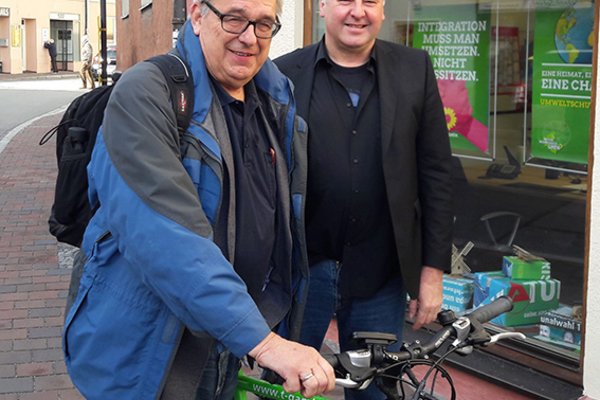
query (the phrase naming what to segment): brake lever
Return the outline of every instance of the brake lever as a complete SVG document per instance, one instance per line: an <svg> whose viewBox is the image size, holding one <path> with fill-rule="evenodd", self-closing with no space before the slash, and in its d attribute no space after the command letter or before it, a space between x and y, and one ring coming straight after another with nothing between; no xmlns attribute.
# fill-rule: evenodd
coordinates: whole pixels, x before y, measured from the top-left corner
<svg viewBox="0 0 600 400"><path fill-rule="evenodd" d="M366 380L361 383L356 382L351 379L350 378L350 374L346 374L346 378L336 378L336 385L345 388L360 390L364 390L365 389L369 386L373 379L374 378L370 378Z"/></svg>
<svg viewBox="0 0 600 400"><path fill-rule="evenodd" d="M490 337L490 338L489 342L485 344L486 346L492 344L496 343L501 340L508 339L517 339L526 340L526 336L523 333L519 332L501 332Z"/></svg>

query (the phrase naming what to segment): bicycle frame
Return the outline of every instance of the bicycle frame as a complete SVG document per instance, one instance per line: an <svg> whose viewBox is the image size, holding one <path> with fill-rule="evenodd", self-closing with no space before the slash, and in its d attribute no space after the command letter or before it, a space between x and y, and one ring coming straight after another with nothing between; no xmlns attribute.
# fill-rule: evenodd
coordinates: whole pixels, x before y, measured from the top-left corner
<svg viewBox="0 0 600 400"><path fill-rule="evenodd" d="M241 370L238 374L238 382L235 394L234 395L234 400L248 400L247 394L250 393L254 394L264 399L283 400L328 400L326 397L318 396L307 398L298 393L293 394L286 391L280 385L272 384L263 380L247 376Z"/></svg>
<svg viewBox="0 0 600 400"><path fill-rule="evenodd" d="M254 394L262 399L283 400L330 400L326 397L318 396L307 398L298 393L293 394L285 391L281 385L273 384L266 381L248 376L242 371L240 370L238 374L237 386L234 395L234 400L248 400L248 394Z"/></svg>

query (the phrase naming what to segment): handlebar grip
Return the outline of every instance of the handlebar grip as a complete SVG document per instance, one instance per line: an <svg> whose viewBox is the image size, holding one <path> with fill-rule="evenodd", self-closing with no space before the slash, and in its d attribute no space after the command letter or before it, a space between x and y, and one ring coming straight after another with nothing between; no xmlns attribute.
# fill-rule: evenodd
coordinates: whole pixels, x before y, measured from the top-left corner
<svg viewBox="0 0 600 400"><path fill-rule="evenodd" d="M505 296L502 296L495 300L491 303L476 309L468 315L469 319L476 320L481 323L485 323L498 316L506 312L511 311L513 307L513 303L511 299Z"/></svg>
<svg viewBox="0 0 600 400"><path fill-rule="evenodd" d="M322 356L334 369L339 366L339 360L337 355L335 354L322 354Z"/></svg>

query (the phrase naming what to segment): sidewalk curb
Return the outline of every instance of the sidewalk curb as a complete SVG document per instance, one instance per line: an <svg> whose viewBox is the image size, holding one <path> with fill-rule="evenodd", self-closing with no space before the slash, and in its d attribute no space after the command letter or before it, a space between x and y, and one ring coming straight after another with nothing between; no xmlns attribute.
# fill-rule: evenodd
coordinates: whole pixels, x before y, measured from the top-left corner
<svg viewBox="0 0 600 400"><path fill-rule="evenodd" d="M5 81L14 81L37 80L47 80L64 79L68 79L79 78L79 74L76 72L64 71L66 72L52 73L22 73L14 74L4 73L0 73L0 82Z"/></svg>
<svg viewBox="0 0 600 400"><path fill-rule="evenodd" d="M0 139L0 155L3 152L13 138L23 131L28 127L37 121L46 117L52 116L61 113L65 111L67 106L62 106L43 114L26 121L14 128L1 138Z"/></svg>

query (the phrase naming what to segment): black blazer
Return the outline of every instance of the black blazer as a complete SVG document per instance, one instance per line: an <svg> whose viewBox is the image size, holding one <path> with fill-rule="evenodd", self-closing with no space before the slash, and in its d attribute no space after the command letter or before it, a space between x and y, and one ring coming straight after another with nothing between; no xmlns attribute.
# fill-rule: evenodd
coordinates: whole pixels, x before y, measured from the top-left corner
<svg viewBox="0 0 600 400"><path fill-rule="evenodd" d="M451 253L453 216L451 176L451 154L445 117L432 65L427 52L384 41L377 40L375 46L376 71L381 108L382 159L388 200L403 281L411 297L416 299L418 295L420 274L423 264L449 271ZM314 69L319 42L278 58L274 62L294 83L298 114L307 120L314 77ZM319 132L311 132L309 126L309 137Z"/></svg>

